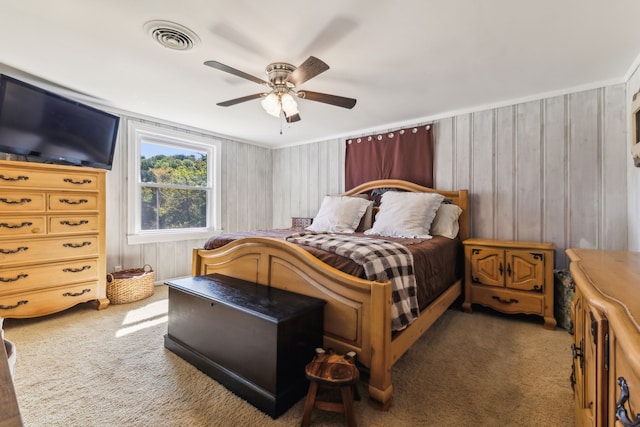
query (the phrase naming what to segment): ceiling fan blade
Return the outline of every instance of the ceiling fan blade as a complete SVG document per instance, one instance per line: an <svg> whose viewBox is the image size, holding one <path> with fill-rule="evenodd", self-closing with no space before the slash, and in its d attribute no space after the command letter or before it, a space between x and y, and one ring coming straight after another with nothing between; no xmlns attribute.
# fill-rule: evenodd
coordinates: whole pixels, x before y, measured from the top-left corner
<svg viewBox="0 0 640 427"><path fill-rule="evenodd" d="M319 59L311 55L305 62L298 67L288 76L287 81L295 85L296 87L316 76L329 69L329 67L326 63Z"/></svg>
<svg viewBox="0 0 640 427"><path fill-rule="evenodd" d="M268 87L271 87L270 83L266 81L246 73L226 65L216 61L205 61L204 64L211 67L234 75L254 82L260 84L264 85Z"/></svg>
<svg viewBox="0 0 640 427"><path fill-rule="evenodd" d="M259 93L251 95L250 95L221 102L217 103L218 106L221 106L226 107L236 105L236 104L248 101L255 99L260 98L267 95L266 93Z"/></svg>
<svg viewBox="0 0 640 427"><path fill-rule="evenodd" d="M298 113L295 114L291 116L287 117L286 118L287 123L291 123L296 122L301 120L300 114Z"/></svg>
<svg viewBox="0 0 640 427"><path fill-rule="evenodd" d="M307 91L306 90L297 92L297 96L301 98L333 105L345 108L350 109L354 107L357 101L356 99L321 93L317 92Z"/></svg>

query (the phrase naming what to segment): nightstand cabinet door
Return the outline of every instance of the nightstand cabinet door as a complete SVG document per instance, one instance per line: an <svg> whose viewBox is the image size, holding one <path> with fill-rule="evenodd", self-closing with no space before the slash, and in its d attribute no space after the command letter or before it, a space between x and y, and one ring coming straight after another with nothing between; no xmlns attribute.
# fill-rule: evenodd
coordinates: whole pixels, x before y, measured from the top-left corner
<svg viewBox="0 0 640 427"><path fill-rule="evenodd" d="M509 250L505 252L506 264L505 270L506 274L506 280L505 285L507 288L538 292L544 292L544 287L545 279L544 275L545 271L545 258L544 253L536 253L531 251L521 250Z"/></svg>
<svg viewBox="0 0 640 427"><path fill-rule="evenodd" d="M470 252L471 280L475 283L481 283L489 286L504 287L504 251L500 249L490 248L472 248Z"/></svg>

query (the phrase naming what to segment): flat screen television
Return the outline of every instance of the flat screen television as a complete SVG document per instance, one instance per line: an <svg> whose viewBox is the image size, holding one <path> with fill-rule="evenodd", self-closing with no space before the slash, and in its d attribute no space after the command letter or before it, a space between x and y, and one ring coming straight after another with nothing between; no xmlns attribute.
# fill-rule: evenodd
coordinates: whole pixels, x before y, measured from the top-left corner
<svg viewBox="0 0 640 427"><path fill-rule="evenodd" d="M110 170L112 166L119 122L119 117L8 76L0 74L0 152L25 156L25 160L60 164L94 167Z"/></svg>

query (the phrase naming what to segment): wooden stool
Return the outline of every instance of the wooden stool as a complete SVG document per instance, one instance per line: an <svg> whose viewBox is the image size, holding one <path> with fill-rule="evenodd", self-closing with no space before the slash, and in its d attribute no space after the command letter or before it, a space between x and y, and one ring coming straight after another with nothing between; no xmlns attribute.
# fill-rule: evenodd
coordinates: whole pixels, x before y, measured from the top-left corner
<svg viewBox="0 0 640 427"><path fill-rule="evenodd" d="M359 372L355 364L355 352L350 352L343 356L335 354L331 349L326 351L318 347L315 358L305 368L306 377L311 381L305 404L301 427L309 426L313 408L345 414L348 427L357 427L353 408L353 399L361 400L356 385L359 378ZM332 391L340 390L340 397L338 402L321 399L317 392L324 391L328 394Z"/></svg>

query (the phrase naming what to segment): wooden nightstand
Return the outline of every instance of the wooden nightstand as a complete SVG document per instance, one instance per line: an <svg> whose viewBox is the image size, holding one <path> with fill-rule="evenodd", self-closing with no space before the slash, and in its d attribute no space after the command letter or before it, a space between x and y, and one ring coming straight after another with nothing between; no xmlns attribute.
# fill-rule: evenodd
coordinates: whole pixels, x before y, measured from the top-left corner
<svg viewBox="0 0 640 427"><path fill-rule="evenodd" d="M468 239L463 242L465 254L465 300L462 307L464 311L471 313L471 304L477 303L505 313L519 313L541 315L544 319L544 329L554 329L556 325L554 314L554 288L553 273L555 244L547 243L516 241L505 241L485 239Z"/></svg>

